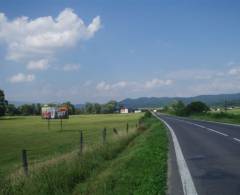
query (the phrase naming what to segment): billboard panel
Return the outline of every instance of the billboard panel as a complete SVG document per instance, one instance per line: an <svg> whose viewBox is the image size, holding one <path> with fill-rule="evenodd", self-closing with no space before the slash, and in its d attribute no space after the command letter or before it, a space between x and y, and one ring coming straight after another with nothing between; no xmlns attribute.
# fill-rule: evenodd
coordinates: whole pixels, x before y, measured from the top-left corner
<svg viewBox="0 0 240 195"><path fill-rule="evenodd" d="M49 106L45 106L43 107L42 108L42 118L45 119L68 119L69 117L68 112L68 108L66 106L54 107Z"/></svg>

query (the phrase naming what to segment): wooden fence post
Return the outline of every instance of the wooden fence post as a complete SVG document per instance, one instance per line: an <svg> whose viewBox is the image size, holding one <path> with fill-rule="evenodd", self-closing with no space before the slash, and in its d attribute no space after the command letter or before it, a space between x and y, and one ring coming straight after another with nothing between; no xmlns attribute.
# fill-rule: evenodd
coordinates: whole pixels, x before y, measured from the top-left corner
<svg viewBox="0 0 240 195"><path fill-rule="evenodd" d="M129 126L129 124L127 122L126 129L127 134L128 134Z"/></svg>
<svg viewBox="0 0 240 195"><path fill-rule="evenodd" d="M107 131L106 128L104 128L102 134L103 140L103 144L107 143L106 142Z"/></svg>
<svg viewBox="0 0 240 195"><path fill-rule="evenodd" d="M116 128L113 128L113 132L117 135L118 135L118 132Z"/></svg>
<svg viewBox="0 0 240 195"><path fill-rule="evenodd" d="M23 149L22 152L22 162L24 173L27 177L28 175L28 165L27 154L27 150Z"/></svg>
<svg viewBox="0 0 240 195"><path fill-rule="evenodd" d="M84 131L80 130L80 156L83 152L83 132Z"/></svg>
<svg viewBox="0 0 240 195"><path fill-rule="evenodd" d="M62 116L60 120L60 126L62 131Z"/></svg>

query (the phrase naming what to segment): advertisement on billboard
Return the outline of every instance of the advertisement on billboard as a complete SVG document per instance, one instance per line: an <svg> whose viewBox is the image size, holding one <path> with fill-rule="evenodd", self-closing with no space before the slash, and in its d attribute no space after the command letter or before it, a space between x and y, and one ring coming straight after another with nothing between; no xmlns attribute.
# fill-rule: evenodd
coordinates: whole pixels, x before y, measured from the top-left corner
<svg viewBox="0 0 240 195"><path fill-rule="evenodd" d="M67 106L63 106L55 107L46 105L44 106L43 106L41 110L43 120L44 119L68 119L69 117L68 113L68 109Z"/></svg>

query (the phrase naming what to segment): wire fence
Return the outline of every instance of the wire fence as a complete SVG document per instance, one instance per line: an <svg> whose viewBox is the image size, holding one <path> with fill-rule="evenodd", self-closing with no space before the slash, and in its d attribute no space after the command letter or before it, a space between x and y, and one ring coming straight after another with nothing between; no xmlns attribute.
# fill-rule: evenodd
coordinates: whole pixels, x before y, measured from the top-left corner
<svg viewBox="0 0 240 195"><path fill-rule="evenodd" d="M110 127L104 127L97 129L90 130L86 129L81 129L77 130L72 128L65 128L64 122L60 121L60 125L58 121L46 121L48 130L52 128L56 129L59 124L59 133L64 135L71 134L74 138L73 143L69 144L75 147L68 146L71 148L72 153L76 153L81 156L85 151L90 150L102 145L106 144L107 142L120 137L125 136L139 127L140 123L139 121L136 123L131 123L131 124L127 122L121 125L124 128ZM52 155L52 159L47 155L45 156L35 149L33 149L29 148L22 148L21 153L21 163L22 168L19 170L24 173L24 175L28 176L30 171L31 171L30 167L34 167L39 166L47 161L55 161L58 159L64 158L64 155L70 155L70 153L64 152L56 155ZM48 150L47 145L45 150ZM41 151L44 152L44 150Z"/></svg>

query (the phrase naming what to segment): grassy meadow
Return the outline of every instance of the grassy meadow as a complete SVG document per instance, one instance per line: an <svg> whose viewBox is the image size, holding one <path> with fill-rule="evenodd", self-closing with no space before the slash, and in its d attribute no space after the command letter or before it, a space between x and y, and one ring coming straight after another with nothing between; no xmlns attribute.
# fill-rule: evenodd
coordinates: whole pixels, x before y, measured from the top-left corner
<svg viewBox="0 0 240 195"><path fill-rule="evenodd" d="M70 152L79 148L79 143L80 135L79 130L83 130L84 144L84 149L89 148L97 144L102 143L102 130L105 126L107 129L107 140L114 136L112 129L115 128L121 133L126 133L126 123L129 123L129 131L136 128L136 124L143 115L141 112L138 114L123 114L125 115L117 114L93 115L79 115L71 116L69 119L63 120L63 130L60 130L60 120L54 120L50 121L50 127L49 131L47 121L40 118L40 116L12 117L8 117L0 118L0 175L4 176L13 171L21 167L21 149L28 149L29 164L36 164L55 157L65 153Z"/></svg>
<svg viewBox="0 0 240 195"><path fill-rule="evenodd" d="M104 143L97 145L91 150L86 150L80 155L76 153L67 153L60 155L63 157L67 155L67 158L57 158L53 163L47 159L45 166L37 167L26 176L22 173L16 173L0 183L0 192L7 195L30 195L34 194L43 195L63 195L74 194L72 195L103 194L107 195L114 194L118 195L127 194L136 194L140 195L151 194L166 194L167 186L167 162L168 142L167 131L164 125L153 116L147 116L141 117L142 113L137 115L111 115L103 117L105 119L109 117L116 119L114 125L119 124L119 129L123 127L123 132ZM133 125L140 116L141 116L139 128L132 128L127 134L122 125L122 120L128 118L129 122Z"/></svg>

